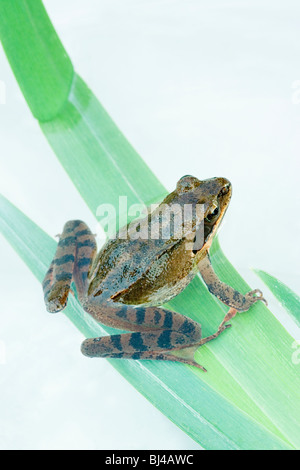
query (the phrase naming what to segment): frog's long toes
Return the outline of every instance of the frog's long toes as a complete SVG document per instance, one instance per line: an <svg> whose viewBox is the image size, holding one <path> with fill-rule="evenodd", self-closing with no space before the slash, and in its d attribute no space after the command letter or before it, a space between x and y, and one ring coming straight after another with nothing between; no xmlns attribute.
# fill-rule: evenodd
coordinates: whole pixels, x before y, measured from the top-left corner
<svg viewBox="0 0 300 470"><path fill-rule="evenodd" d="M190 365L194 365L196 367L200 369L204 372L208 372L206 368L205 368L201 365L196 362L194 362Z"/></svg>
<svg viewBox="0 0 300 470"><path fill-rule="evenodd" d="M252 291L248 292L248 295L254 297L254 296L257 297L261 297L263 295L261 290L259 289L253 289L255 290L250 290Z"/></svg>
<svg viewBox="0 0 300 470"><path fill-rule="evenodd" d="M267 301L263 296L263 294L261 290L260 289L256 289L252 291L251 292L250 294L254 296L256 301L260 300L260 301L264 302L266 306L268 306L268 302Z"/></svg>

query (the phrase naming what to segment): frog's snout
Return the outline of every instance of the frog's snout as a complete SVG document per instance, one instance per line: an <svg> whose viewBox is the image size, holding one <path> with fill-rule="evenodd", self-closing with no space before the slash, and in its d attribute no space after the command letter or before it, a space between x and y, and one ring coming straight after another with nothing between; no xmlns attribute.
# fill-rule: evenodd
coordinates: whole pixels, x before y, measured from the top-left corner
<svg viewBox="0 0 300 470"><path fill-rule="evenodd" d="M231 182L226 178L222 177L218 177L214 179L217 181L219 187L225 190L225 188L228 192L232 187Z"/></svg>

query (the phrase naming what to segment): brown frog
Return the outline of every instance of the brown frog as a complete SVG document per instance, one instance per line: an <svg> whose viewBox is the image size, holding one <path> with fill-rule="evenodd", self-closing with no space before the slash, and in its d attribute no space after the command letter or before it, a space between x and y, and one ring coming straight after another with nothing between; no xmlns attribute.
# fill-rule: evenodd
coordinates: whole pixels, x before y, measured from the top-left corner
<svg viewBox="0 0 300 470"><path fill-rule="evenodd" d="M213 238L229 204L232 191L230 182L224 178L213 178L201 181L191 176L185 176L179 180L175 190L165 198L161 204L139 221L128 226L127 237L117 236L106 243L98 254L95 237L83 221L76 220L67 222L60 237L55 255L43 282L46 307L49 312L57 312L65 308L72 281L75 285L78 298L84 310L100 323L129 332L84 340L81 350L84 355L91 357L149 359L175 361L193 365L205 371L193 358L198 347L215 338L229 326L228 321L238 312L247 311L258 299L266 302L258 288L244 295L219 280L210 264L209 251ZM210 292L227 305L229 310L215 334L202 339L200 324L181 314L159 307L181 292L199 271Z"/></svg>

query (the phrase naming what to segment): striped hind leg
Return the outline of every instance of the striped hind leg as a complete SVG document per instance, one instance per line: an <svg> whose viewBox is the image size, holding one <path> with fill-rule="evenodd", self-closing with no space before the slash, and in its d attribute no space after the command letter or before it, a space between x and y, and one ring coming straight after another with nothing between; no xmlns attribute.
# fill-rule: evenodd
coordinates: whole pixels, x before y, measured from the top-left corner
<svg viewBox="0 0 300 470"><path fill-rule="evenodd" d="M66 223L58 243L55 255L42 283L43 287L45 303L48 311L52 313L57 312L65 308L72 281L74 281L79 298L83 299L86 289L88 272L97 250L95 238L85 223L79 220L74 220Z"/></svg>
<svg viewBox="0 0 300 470"><path fill-rule="evenodd" d="M153 307L145 308L133 308L129 306L118 307L98 306L97 313L90 308L90 312L94 318L101 322L114 327L115 318L119 318L117 326L134 332L87 339L82 343L81 352L88 357L111 358L146 359L157 360L174 361L192 365L206 371L202 366L195 361L194 356L197 349L202 345L214 339L230 325L221 325L216 333L206 338L201 339L201 326L186 316L160 308Z"/></svg>
<svg viewBox="0 0 300 470"><path fill-rule="evenodd" d="M194 356L198 348L204 344L216 338L226 329L231 325L227 325L219 329L216 333L210 336L196 341L190 337L172 330L155 330L144 332L137 332L120 334L95 338L90 338L83 341L81 348L81 352L88 357L146 360L158 360L178 362L194 366L206 372L205 368L194 360ZM198 334L201 331L199 326Z"/></svg>
<svg viewBox="0 0 300 470"><path fill-rule="evenodd" d="M192 340L187 336L172 330L151 330L146 332L139 332L127 333L87 339L82 343L81 350L84 355L89 357L133 359L138 360L142 359L174 361L196 366L205 371L205 369L194 360L194 354L198 346L190 346Z"/></svg>
<svg viewBox="0 0 300 470"><path fill-rule="evenodd" d="M173 356L173 352L190 346L201 341L201 328L200 324L181 314L159 307L133 307L129 305L116 305L112 302L107 302L103 304L97 304L95 299L89 299L89 303L85 306L85 310L92 315L94 319L108 326L126 330L131 333L126 333L87 339L82 343L81 352L88 357L112 358L151 359L159 360L178 361L191 364L201 368L193 359L193 354L188 355L177 352Z"/></svg>

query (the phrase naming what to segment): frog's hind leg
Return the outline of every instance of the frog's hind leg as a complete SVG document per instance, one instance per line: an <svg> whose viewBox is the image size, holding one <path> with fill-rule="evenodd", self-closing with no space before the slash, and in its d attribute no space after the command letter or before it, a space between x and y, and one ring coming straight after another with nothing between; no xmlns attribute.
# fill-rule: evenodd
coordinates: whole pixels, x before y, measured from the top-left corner
<svg viewBox="0 0 300 470"><path fill-rule="evenodd" d="M133 359L137 360L142 359L175 361L195 366L205 371L205 369L194 360L194 354L198 346L184 346L184 343L191 340L184 337L182 334L172 330L154 330L146 332L139 332L127 333L87 339L82 343L81 350L84 355L89 357Z"/></svg>
<svg viewBox="0 0 300 470"><path fill-rule="evenodd" d="M83 298L85 294L89 269L97 250L95 238L85 223L79 220L74 220L66 223L58 243L55 255L42 283L47 310L52 313L57 312L65 308L72 281L74 281L79 298Z"/></svg>
<svg viewBox="0 0 300 470"><path fill-rule="evenodd" d="M227 326L221 325L214 335L201 339L201 328L200 324L185 316L162 308L152 307L142 308L144 307L134 308L130 306L114 306L111 302L101 306L90 300L90 304L85 305L85 310L93 316L96 320L109 326L123 329L132 332L95 338L86 339L82 344L81 350L83 354L89 357L112 358L144 359L174 361L195 366L205 371L205 369L195 361L194 354L200 346L217 337Z"/></svg>

